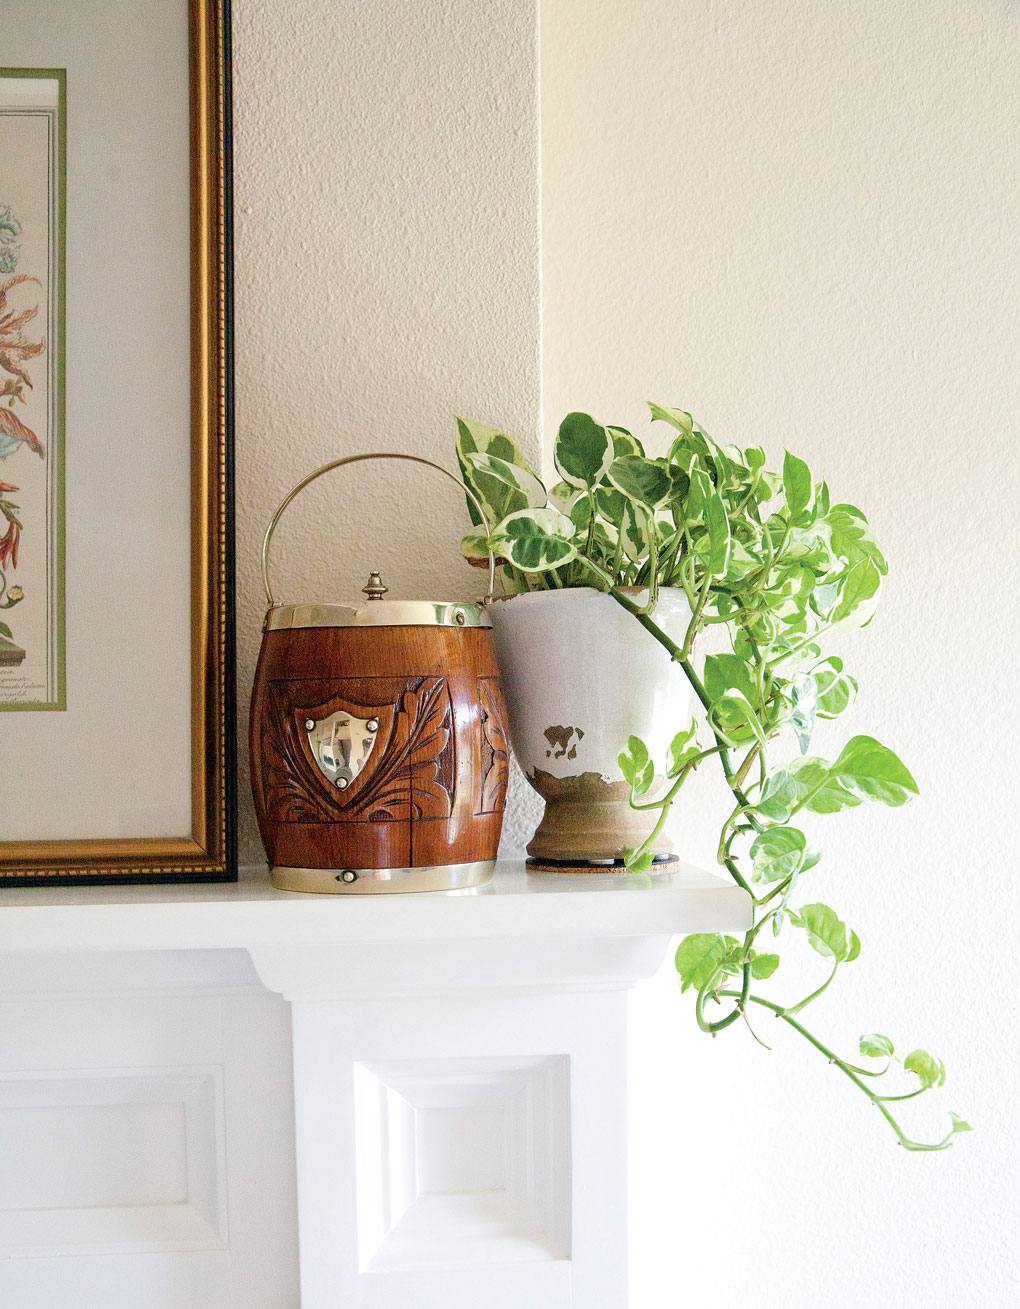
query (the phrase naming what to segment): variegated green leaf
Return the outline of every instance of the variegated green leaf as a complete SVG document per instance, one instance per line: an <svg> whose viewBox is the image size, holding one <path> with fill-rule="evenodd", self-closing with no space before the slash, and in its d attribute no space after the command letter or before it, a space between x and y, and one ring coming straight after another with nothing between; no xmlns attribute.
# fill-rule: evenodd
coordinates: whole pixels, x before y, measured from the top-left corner
<svg viewBox="0 0 1020 1309"><path fill-rule="evenodd" d="M812 479L807 463L786 451L783 470L783 485L788 509L791 519L796 518L805 510L810 503L812 495Z"/></svg>
<svg viewBox="0 0 1020 1309"><path fill-rule="evenodd" d="M625 780L629 783L634 794L639 795L648 791L654 779L654 766L644 741L633 735L628 738L626 749L618 755L618 765Z"/></svg>
<svg viewBox="0 0 1020 1309"><path fill-rule="evenodd" d="M631 500L626 500L622 524L623 551L629 560L636 563L643 562L648 556L646 517Z"/></svg>
<svg viewBox="0 0 1020 1309"><path fill-rule="evenodd" d="M653 421L664 421L681 433L690 434L694 431L694 421L691 414L678 409L661 406L652 402L646 402L651 413Z"/></svg>
<svg viewBox="0 0 1020 1309"><path fill-rule="evenodd" d="M645 452L640 441L627 430L617 426L607 425L607 430L610 434L612 440L614 457L633 455L644 457Z"/></svg>
<svg viewBox="0 0 1020 1309"><path fill-rule="evenodd" d="M881 582L881 575L877 566L869 557L852 564L840 583L837 601L828 620L833 624L846 624L849 619L854 618L854 626L864 626L873 615Z"/></svg>
<svg viewBox="0 0 1020 1309"><path fill-rule="evenodd" d="M526 498L528 508L544 508L548 500L546 490L539 478L526 466L511 463L487 452L474 451L467 454L466 458L468 463L477 473L486 474L522 493Z"/></svg>
<svg viewBox="0 0 1020 1309"><path fill-rule="evenodd" d="M713 492L708 498L705 507L705 520L708 536L708 547L704 557L707 571L714 576L721 577L726 574L729 563L731 544L729 521L723 500L717 492Z"/></svg>
<svg viewBox="0 0 1020 1309"><path fill-rule="evenodd" d="M571 509L580 497L586 494L585 489L572 486L567 482L559 481L548 491L548 502L550 506L569 516Z"/></svg>
<svg viewBox="0 0 1020 1309"><path fill-rule="evenodd" d="M804 833L797 828L782 825L769 828L757 836L751 846L750 851L753 862L753 875L756 882L767 884L786 880L800 870L804 861L807 843Z"/></svg>
<svg viewBox="0 0 1020 1309"><path fill-rule="evenodd" d="M655 510L662 507L670 497L673 489L673 482L668 472L658 462L638 456L624 456L614 459L606 474L608 480L614 488L629 499L636 501L648 509Z"/></svg>
<svg viewBox="0 0 1020 1309"><path fill-rule="evenodd" d="M472 531L467 533L462 537L461 550L464 557L471 564L477 566L488 566L489 552L487 539L484 531Z"/></svg>
<svg viewBox="0 0 1020 1309"><path fill-rule="evenodd" d="M818 953L841 962L853 961L860 952L860 942L856 936L828 905L813 903L790 913L791 922L806 932L809 942Z"/></svg>
<svg viewBox="0 0 1020 1309"><path fill-rule="evenodd" d="M653 865L655 856L653 850L648 848L634 847L626 851L624 862L626 867L630 872L637 873L646 872Z"/></svg>
<svg viewBox="0 0 1020 1309"><path fill-rule="evenodd" d="M863 513L853 505L843 503L831 507L826 517L833 548L837 554L852 564L866 558L871 560L882 575L887 573L886 561L872 529Z"/></svg>
<svg viewBox="0 0 1020 1309"><path fill-rule="evenodd" d="M681 990L685 991L692 987L697 991L709 984L722 968L724 959L738 943L735 938L718 934L695 934L685 937L680 943L675 954L675 965L681 981Z"/></svg>
<svg viewBox="0 0 1020 1309"><path fill-rule="evenodd" d="M689 477L690 484L687 501L687 518L689 522L704 521L707 503L715 492L711 479L704 469L694 465L691 470Z"/></svg>
<svg viewBox="0 0 1020 1309"><path fill-rule="evenodd" d="M689 727L677 733L669 745L667 753L667 777L672 778L678 776L688 763L700 753L700 746L697 739L697 721L692 718Z"/></svg>
<svg viewBox="0 0 1020 1309"><path fill-rule="evenodd" d="M894 1044L891 1039L882 1034L873 1033L860 1036L859 1047L860 1053L869 1057L878 1058L892 1058L895 1054Z"/></svg>
<svg viewBox="0 0 1020 1309"><path fill-rule="evenodd" d="M923 1088L927 1089L945 1084L946 1078L946 1069L944 1063L926 1051L918 1049L909 1053L903 1060L904 1069L917 1075Z"/></svg>
<svg viewBox="0 0 1020 1309"><path fill-rule="evenodd" d="M554 463L563 479L574 486L592 488L600 482L613 459L613 444L606 429L585 413L575 412L567 415L561 424L554 447Z"/></svg>
<svg viewBox="0 0 1020 1309"><path fill-rule="evenodd" d="M570 519L551 508L521 510L506 517L489 540L494 552L525 572L540 572L555 568L576 557L577 552L572 542L573 526Z"/></svg>
<svg viewBox="0 0 1020 1309"><path fill-rule="evenodd" d="M505 434L483 424L457 417L456 455L463 479L482 503L489 528L493 528L506 515L529 506L527 496L504 481L472 466L468 457L473 454L485 454L526 470L528 465L513 441ZM481 519L475 506L468 500L469 515L474 526L480 525Z"/></svg>
<svg viewBox="0 0 1020 1309"><path fill-rule="evenodd" d="M814 730L819 698L817 682L811 674L801 673L794 677L789 687L790 715L790 724L796 733L802 754L806 753Z"/></svg>
<svg viewBox="0 0 1020 1309"><path fill-rule="evenodd" d="M843 661L838 657L832 656L818 664L812 671L818 690L817 716L826 719L834 719L847 709L854 699L857 689L857 681L843 671Z"/></svg>

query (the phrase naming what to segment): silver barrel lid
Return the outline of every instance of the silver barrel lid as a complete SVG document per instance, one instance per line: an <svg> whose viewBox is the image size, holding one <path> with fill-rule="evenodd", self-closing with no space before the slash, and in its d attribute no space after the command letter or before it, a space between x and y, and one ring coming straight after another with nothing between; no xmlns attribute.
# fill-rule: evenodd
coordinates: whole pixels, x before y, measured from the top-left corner
<svg viewBox="0 0 1020 1309"><path fill-rule="evenodd" d="M490 628L491 622L484 603L419 601L384 601L382 597L388 590L377 571L373 571L362 591L369 598L360 605L323 604L311 603L272 606L267 612L265 630L336 627L446 626L462 628Z"/></svg>
<svg viewBox="0 0 1020 1309"><path fill-rule="evenodd" d="M360 605L351 605L310 603L275 606L267 611L266 630L338 627L438 626L461 628L491 628L491 621L483 605L478 603L400 600L388 601L372 599Z"/></svg>

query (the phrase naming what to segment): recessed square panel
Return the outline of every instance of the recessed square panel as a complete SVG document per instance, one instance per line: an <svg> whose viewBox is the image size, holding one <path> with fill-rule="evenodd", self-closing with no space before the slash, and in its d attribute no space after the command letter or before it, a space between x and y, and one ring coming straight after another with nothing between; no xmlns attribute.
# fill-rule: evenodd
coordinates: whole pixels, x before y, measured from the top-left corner
<svg viewBox="0 0 1020 1309"><path fill-rule="evenodd" d="M507 1117L505 1104L497 1103L447 1108L426 1108L415 1110L416 1185L419 1194L489 1193L506 1191L508 1182Z"/></svg>
<svg viewBox="0 0 1020 1309"><path fill-rule="evenodd" d="M362 1271L569 1259L571 1194L569 1064L568 1056L539 1057L421 1060L355 1065L357 1130L359 1255Z"/></svg>

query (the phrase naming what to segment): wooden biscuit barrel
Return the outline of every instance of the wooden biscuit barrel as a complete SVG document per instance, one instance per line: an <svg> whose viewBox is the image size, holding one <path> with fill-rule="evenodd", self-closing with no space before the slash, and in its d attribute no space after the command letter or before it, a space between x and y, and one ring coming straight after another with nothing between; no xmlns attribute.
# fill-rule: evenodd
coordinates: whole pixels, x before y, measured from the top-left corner
<svg viewBox="0 0 1020 1309"><path fill-rule="evenodd" d="M275 605L268 579L269 542L285 507L312 479L342 464L377 457L403 458L439 468L417 457L361 455L333 462L302 481L282 503L269 527L263 549L263 570L269 604L250 708L251 781L259 825L276 887L289 890L349 893L449 889L479 885L491 877L499 841L508 781L507 721L490 634L490 621L483 603L382 600L385 588L373 573L362 604Z"/></svg>

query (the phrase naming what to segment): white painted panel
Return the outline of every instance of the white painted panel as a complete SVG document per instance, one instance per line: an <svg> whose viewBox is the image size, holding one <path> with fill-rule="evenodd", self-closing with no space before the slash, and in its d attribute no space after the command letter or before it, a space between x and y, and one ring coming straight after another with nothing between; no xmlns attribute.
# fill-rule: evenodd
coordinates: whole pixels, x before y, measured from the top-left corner
<svg viewBox="0 0 1020 1309"><path fill-rule="evenodd" d="M443 1108L422 1108L415 1113L416 1171L419 1195L437 1194L505 1192L507 1180L507 1117L503 1105L477 1105Z"/></svg>
<svg viewBox="0 0 1020 1309"><path fill-rule="evenodd" d="M0 955L0 990L5 998L62 995L80 1000L112 992L123 994L159 994L262 989L248 953L243 949L163 950L62 950L58 953ZM79 944L84 933L81 927L68 938ZM90 924L89 937L95 941L97 924ZM109 928L111 919L107 914L101 926ZM88 888L98 895L103 888Z"/></svg>
<svg viewBox="0 0 1020 1309"><path fill-rule="evenodd" d="M77 1072L0 1076L0 1232L0 1251L9 1257L69 1253L125 1253L224 1247L227 1239L220 1069L96 1070L86 1077Z"/></svg>
<svg viewBox="0 0 1020 1309"><path fill-rule="evenodd" d="M523 1262L495 1267L486 1266L378 1272L364 1275L358 1287L357 1309L522 1309L597 1309L625 1309L625 1302L610 1299L581 1302L573 1296L574 1270L570 1260L558 1260L541 1264Z"/></svg>
<svg viewBox="0 0 1020 1309"><path fill-rule="evenodd" d="M87 955L39 957L40 968L10 955L2 959L3 980L19 998L0 1005L0 1129L13 1113L26 1128L37 1115L56 1125L76 1117L84 1132L77 1142L61 1127L74 1176L46 1166L46 1141L15 1142L24 1155L11 1180L0 1143L0 1190L10 1203L37 1201L45 1206L69 1202L71 1207L0 1208L0 1306L4 1309L299 1309L289 1011L282 999L251 987L251 965L232 951L146 954L113 957L90 972ZM112 985L131 989L132 980L143 988L166 987L163 995L99 993ZM80 1203L89 1180L95 1185L92 1204ZM33 998L31 988L48 984L56 992ZM182 1166L187 1199L166 1203L180 1194ZM74 999L70 983L93 993ZM110 1118L123 1130L117 1143Z"/></svg>
<svg viewBox="0 0 1020 1309"><path fill-rule="evenodd" d="M554 1261L569 1258L571 1177L569 1076L566 1056L394 1060L381 1065L355 1064L359 1259L363 1271Z"/></svg>
<svg viewBox="0 0 1020 1309"><path fill-rule="evenodd" d="M47 1209L178 1204L187 1201L187 1160L184 1104L29 1106L0 1108L0 1210Z"/></svg>

